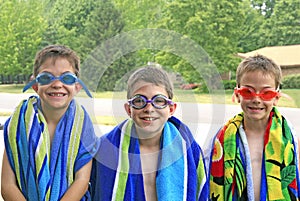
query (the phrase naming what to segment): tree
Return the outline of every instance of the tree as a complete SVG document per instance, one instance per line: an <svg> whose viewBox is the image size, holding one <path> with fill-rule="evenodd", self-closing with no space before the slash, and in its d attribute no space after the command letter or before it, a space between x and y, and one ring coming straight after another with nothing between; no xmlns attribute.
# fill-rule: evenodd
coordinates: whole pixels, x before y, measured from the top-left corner
<svg viewBox="0 0 300 201"><path fill-rule="evenodd" d="M271 16L264 24L263 28L265 31L265 35L263 35L260 42L265 46L288 45L296 44L300 44L300 7L299 0L284 0L282 1L277 1L274 8L274 11Z"/></svg>
<svg viewBox="0 0 300 201"><path fill-rule="evenodd" d="M6 75L19 75L17 74L29 75L32 71L33 59L38 49L42 39L42 35L46 27L46 22L43 16L44 5L43 1L33 0L29 0L25 1L4 1L0 4L1 8L0 17L1 21L0 22L1 29L0 34L0 68L2 73Z"/></svg>
<svg viewBox="0 0 300 201"><path fill-rule="evenodd" d="M187 36L197 42L208 54L210 58L206 65L210 66L211 61L213 61L220 73L226 72L235 68L239 60L233 55L239 51L238 45L238 41L244 33L240 31L241 24L243 24L245 20L244 7L243 1L220 1L216 0L208 1L203 0L201 1L185 0L187 1L174 1L168 4L163 11L163 18L161 27L173 30ZM184 75L195 80L201 80L201 77L195 75L184 61L179 60L176 66L180 71ZM204 77L209 76L209 68L207 72L202 71ZM169 61L174 59L172 55L169 60L166 56L164 59Z"/></svg>
<svg viewBox="0 0 300 201"><path fill-rule="evenodd" d="M82 72L84 75L85 82L93 89L102 90L114 90L116 82L127 72L128 72L135 62L134 58L129 55L123 55L122 48L118 44L114 44L114 40L109 40L120 33L123 29L125 24L120 13L111 1L98 1L93 10L86 21L83 25L83 32L80 37L81 45L79 49L81 50L81 56L83 59ZM113 61L113 63L108 63L109 61Z"/></svg>

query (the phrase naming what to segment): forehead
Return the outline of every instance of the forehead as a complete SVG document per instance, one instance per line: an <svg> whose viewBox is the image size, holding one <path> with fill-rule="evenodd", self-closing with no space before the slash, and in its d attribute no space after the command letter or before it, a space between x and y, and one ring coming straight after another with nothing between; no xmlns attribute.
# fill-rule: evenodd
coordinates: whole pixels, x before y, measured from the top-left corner
<svg viewBox="0 0 300 201"><path fill-rule="evenodd" d="M75 69L67 59L63 57L52 57L47 59L40 65L39 71L45 70L49 70L53 69L65 71L74 71Z"/></svg>
<svg viewBox="0 0 300 201"><path fill-rule="evenodd" d="M272 73L267 73L260 71L248 71L250 72L245 72L241 77L240 83L241 85L258 86L266 86L275 87L276 84L275 77Z"/></svg>
<svg viewBox="0 0 300 201"><path fill-rule="evenodd" d="M132 94L130 95L134 95L138 93L146 96L150 96L154 94L154 95L158 94L162 94L167 95L167 92L164 86L160 85L156 85L156 84L143 81L137 81L132 87Z"/></svg>

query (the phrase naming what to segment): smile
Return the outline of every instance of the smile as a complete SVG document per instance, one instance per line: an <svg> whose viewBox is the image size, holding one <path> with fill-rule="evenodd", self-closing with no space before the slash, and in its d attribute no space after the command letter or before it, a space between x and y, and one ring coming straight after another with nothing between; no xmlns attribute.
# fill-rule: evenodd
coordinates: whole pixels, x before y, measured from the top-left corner
<svg viewBox="0 0 300 201"><path fill-rule="evenodd" d="M254 110L263 110L264 108L251 107L249 107L249 109Z"/></svg>
<svg viewBox="0 0 300 201"><path fill-rule="evenodd" d="M141 119L148 121L152 121L156 119L152 117L145 117Z"/></svg>
<svg viewBox="0 0 300 201"><path fill-rule="evenodd" d="M62 97L66 95L67 94L61 93L48 93L49 96L51 96L55 97L53 96L58 97Z"/></svg>

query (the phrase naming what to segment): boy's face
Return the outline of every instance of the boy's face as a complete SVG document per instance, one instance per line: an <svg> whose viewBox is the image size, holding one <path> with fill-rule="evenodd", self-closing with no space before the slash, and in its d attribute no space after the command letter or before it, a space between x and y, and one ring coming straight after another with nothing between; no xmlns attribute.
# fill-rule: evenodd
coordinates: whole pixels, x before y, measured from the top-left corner
<svg viewBox="0 0 300 201"><path fill-rule="evenodd" d="M239 103L241 104L241 107L244 113L245 120L250 119L248 120L259 121L267 121L269 117L269 115L273 107L273 106L277 105L279 99L279 95L269 100L263 100L261 97L257 96L250 99L243 97L239 94L238 93L234 95L236 95ZM260 71L255 71L251 72L248 72L244 74L241 78L240 84L240 88L243 87L247 87L253 89L256 93L260 93L263 90L269 89L273 90L277 90L275 88L275 81L274 76L273 76L269 74L264 74Z"/></svg>
<svg viewBox="0 0 300 201"><path fill-rule="evenodd" d="M59 80L55 80L48 84L44 85L36 84L32 87L36 92L39 96L41 100L41 105L44 112L59 111L65 112L74 96L79 92L81 88L80 84L76 83L72 85L67 85L63 83ZM63 73L68 72L74 73L74 69L68 61L67 59L63 58L56 58L55 63L51 57L44 62L40 68L38 73L48 72L54 76L61 76Z"/></svg>
<svg viewBox="0 0 300 201"><path fill-rule="evenodd" d="M132 107L126 102L124 106L128 115L132 118L135 123L136 129L138 134L140 138L151 138L158 135L160 136L164 127L165 122L172 116L175 111L176 106L175 102L173 105L168 105L164 108L160 109L156 108L149 102L144 108L140 109L136 109ZM135 84L135 88L131 97L132 97L138 94L145 96L149 100L156 95L163 95L169 97L164 87L155 85L155 84L143 82L139 82Z"/></svg>

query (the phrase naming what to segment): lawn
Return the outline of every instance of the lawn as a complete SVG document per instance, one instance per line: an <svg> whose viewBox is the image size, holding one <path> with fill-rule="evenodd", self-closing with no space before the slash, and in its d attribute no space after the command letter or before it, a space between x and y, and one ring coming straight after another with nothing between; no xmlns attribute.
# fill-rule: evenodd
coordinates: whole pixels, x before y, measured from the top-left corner
<svg viewBox="0 0 300 201"><path fill-rule="evenodd" d="M193 90L188 90L176 89L174 93L174 100L178 102L196 102L201 103L232 104L236 104L232 102L232 96L233 90L229 90L212 93L200 93ZM288 99L285 95L280 99L279 104L280 107L287 107L300 108L300 89L285 89L281 91L288 96ZM101 92L93 93L94 98L104 98L125 99L126 97L126 91L109 91L107 92ZM21 93L24 85L19 84L17 85L0 85L0 93ZM27 93L33 93L33 89L29 89ZM80 96L86 93L82 90L79 95Z"/></svg>
<svg viewBox="0 0 300 201"><path fill-rule="evenodd" d="M233 90L222 91L215 93L200 93L193 90L186 90L176 89L174 92L174 101L179 102L193 102L204 103L227 104L238 104L232 102L232 96ZM300 108L300 89L289 89L281 91L290 98L283 97L280 99L279 104L280 107L289 107ZM101 92L93 93L94 98L105 98L122 99L126 99L126 91L109 91L107 92ZM0 93L22 93L22 89L25 85L0 85ZM101 122L106 125L115 125L116 121L114 117L106 116L98 116L91 120L94 122ZM0 116L9 116L10 113L0 111ZM85 92L82 90L77 96L83 96ZM31 88L25 93L32 93L34 92Z"/></svg>

